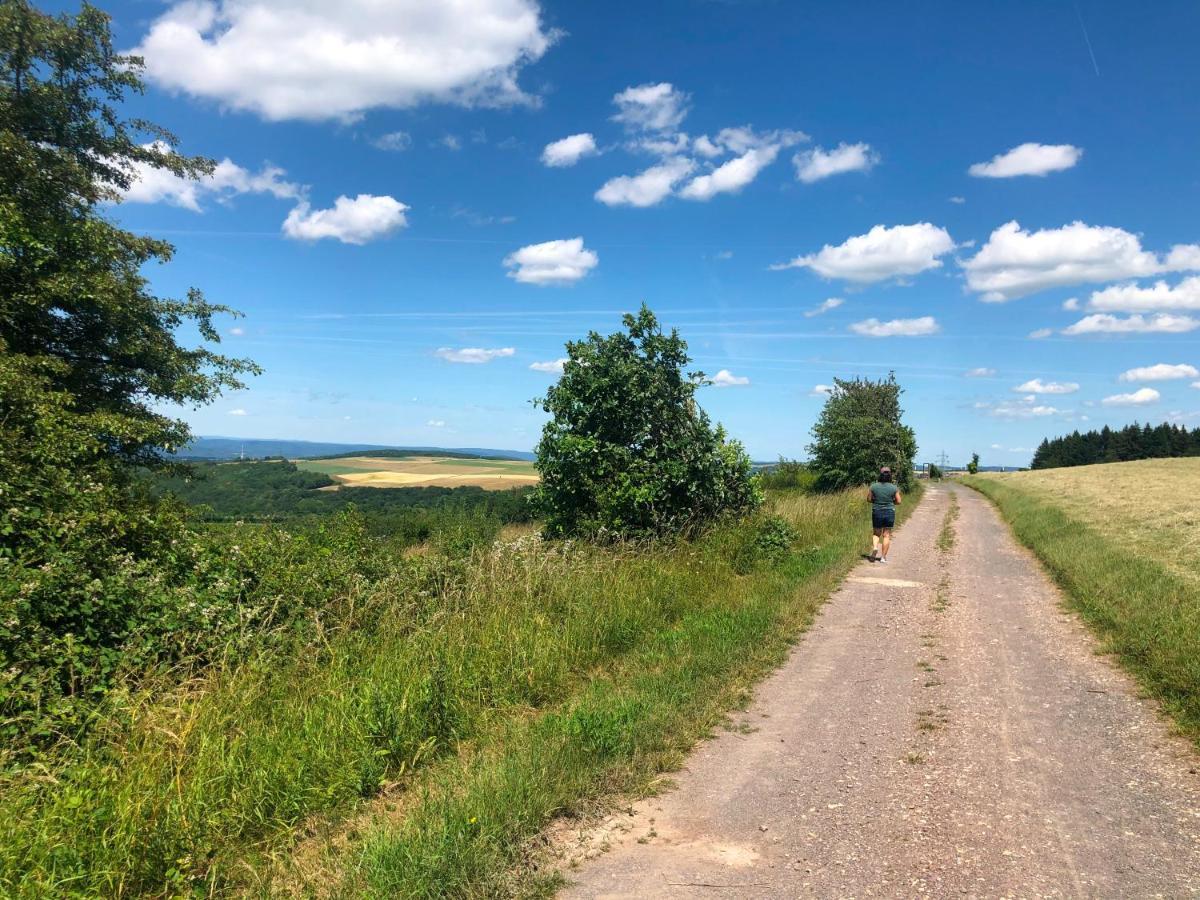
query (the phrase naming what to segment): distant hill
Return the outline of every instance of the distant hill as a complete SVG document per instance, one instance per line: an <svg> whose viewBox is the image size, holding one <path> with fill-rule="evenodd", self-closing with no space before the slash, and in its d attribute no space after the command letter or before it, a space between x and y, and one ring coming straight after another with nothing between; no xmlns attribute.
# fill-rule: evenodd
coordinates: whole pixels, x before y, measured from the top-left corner
<svg viewBox="0 0 1200 900"><path fill-rule="evenodd" d="M416 452L449 454L497 459L532 460L536 457L532 452L486 448L397 447L369 444L333 443L278 439L244 439L210 436L200 436L176 454L180 459L219 460L237 459L244 455L246 459L272 457L305 458L339 456L367 451L383 453L411 453Z"/></svg>

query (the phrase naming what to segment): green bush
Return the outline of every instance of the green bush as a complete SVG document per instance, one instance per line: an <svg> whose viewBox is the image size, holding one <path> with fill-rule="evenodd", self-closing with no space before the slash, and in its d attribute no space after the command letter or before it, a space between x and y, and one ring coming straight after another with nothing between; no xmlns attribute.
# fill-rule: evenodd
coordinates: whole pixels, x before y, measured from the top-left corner
<svg viewBox="0 0 1200 900"><path fill-rule="evenodd" d="M798 461L785 459L781 457L778 463L759 473L759 485L766 490L810 490L816 482L816 476L807 464Z"/></svg>
<svg viewBox="0 0 1200 900"><path fill-rule="evenodd" d="M699 528L725 514L747 512L761 503L761 495L751 475L751 463L740 444L728 438L695 403L695 391L706 382L703 373L685 374L686 344L675 331L664 335L653 313L644 305L638 315L624 316L625 331L603 337L593 332L586 340L567 343L568 358L561 379L537 403L551 415L536 451L541 481L534 498L549 534L633 537L684 532Z"/></svg>
<svg viewBox="0 0 1200 900"><path fill-rule="evenodd" d="M897 485L906 490L911 486L913 462L917 449L914 431L900 421L903 414L899 401L902 390L891 373L886 379L877 381L858 378L851 380L834 379L834 387L813 430L814 442L809 448L812 455L810 466L817 478L817 485L824 490L842 489L867 484L875 480L881 466L891 466Z"/></svg>

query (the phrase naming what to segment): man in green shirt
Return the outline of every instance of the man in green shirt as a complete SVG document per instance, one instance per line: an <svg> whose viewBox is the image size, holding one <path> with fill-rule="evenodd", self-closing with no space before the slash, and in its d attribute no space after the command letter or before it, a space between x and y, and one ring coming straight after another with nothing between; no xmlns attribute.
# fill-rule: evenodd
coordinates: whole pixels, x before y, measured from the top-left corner
<svg viewBox="0 0 1200 900"><path fill-rule="evenodd" d="M867 498L871 503L872 509L873 547L868 559L886 564L895 522L895 507L902 502L901 492L894 483L891 468L885 466L881 468L878 480L870 485Z"/></svg>

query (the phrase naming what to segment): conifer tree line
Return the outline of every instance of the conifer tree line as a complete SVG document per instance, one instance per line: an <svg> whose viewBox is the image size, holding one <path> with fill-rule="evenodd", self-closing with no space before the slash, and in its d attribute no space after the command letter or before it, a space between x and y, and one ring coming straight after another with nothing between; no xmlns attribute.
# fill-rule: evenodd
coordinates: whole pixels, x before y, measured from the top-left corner
<svg viewBox="0 0 1200 900"><path fill-rule="evenodd" d="M1034 455L1031 465L1032 470L1156 458L1200 456L1200 427L1189 431L1184 427L1166 423L1156 426L1135 423L1117 430L1105 428L1081 433L1077 430L1068 435L1043 440Z"/></svg>

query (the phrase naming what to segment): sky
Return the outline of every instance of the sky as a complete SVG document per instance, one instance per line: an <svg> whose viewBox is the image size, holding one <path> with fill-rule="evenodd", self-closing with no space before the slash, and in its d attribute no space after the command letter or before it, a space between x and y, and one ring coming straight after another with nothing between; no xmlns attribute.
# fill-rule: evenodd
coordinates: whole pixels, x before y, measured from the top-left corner
<svg viewBox="0 0 1200 900"><path fill-rule="evenodd" d="M897 376L923 461L980 454L985 465L1025 465L1042 437L1137 420L1200 425L1200 5L1188 0L845 3L692 0L586 3L523 0L99 0L112 17L118 47L145 56L147 91L126 106L176 134L178 151L219 161L213 177L190 185L148 170L110 215L128 228L172 240L176 257L147 271L156 292L179 297L191 286L245 314L220 320L223 350L263 365L247 389L183 414L197 434L395 444L532 449L544 419L530 401L552 384L565 341L620 328L620 315L644 302L687 340L697 368L716 383L701 390L701 405L758 459L802 456L833 378Z"/></svg>

